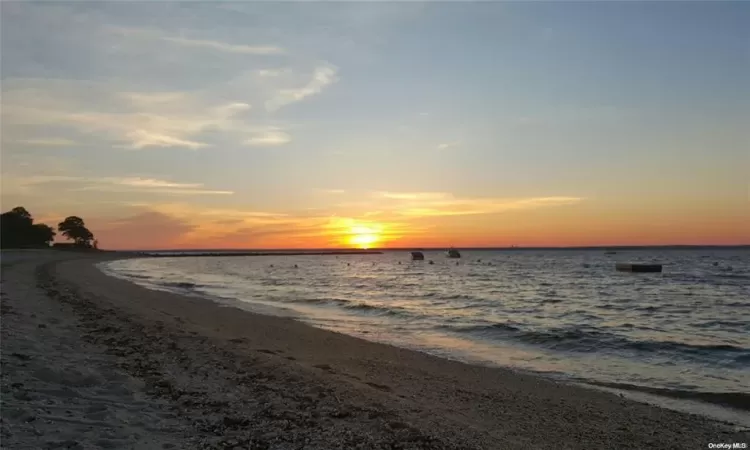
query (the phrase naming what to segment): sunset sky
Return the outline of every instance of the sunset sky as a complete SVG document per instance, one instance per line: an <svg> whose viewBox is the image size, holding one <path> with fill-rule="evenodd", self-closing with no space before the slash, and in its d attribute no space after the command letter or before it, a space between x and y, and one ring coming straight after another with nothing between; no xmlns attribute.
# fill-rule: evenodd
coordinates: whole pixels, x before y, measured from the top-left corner
<svg viewBox="0 0 750 450"><path fill-rule="evenodd" d="M40 221L55 225L68 215L82 216L104 248L260 248L639 245L660 244L750 244L750 2L518 2L350 3L74 2L2 3L2 210L23 205Z"/></svg>

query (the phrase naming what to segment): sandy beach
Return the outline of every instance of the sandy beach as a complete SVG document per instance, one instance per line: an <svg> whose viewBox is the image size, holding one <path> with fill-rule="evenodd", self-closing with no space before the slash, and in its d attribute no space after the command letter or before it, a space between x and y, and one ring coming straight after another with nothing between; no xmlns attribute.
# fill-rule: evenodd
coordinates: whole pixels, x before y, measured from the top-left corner
<svg viewBox="0 0 750 450"><path fill-rule="evenodd" d="M310 327L292 319L260 315L196 298L149 290L101 273L93 264L113 256L80 256L59 252L31 251L2 253L2 447L10 449L68 448L73 449L123 448L142 449L480 449L705 449L711 443L750 442L749 432L703 418L643 404L611 394L503 369L473 366Z"/></svg>

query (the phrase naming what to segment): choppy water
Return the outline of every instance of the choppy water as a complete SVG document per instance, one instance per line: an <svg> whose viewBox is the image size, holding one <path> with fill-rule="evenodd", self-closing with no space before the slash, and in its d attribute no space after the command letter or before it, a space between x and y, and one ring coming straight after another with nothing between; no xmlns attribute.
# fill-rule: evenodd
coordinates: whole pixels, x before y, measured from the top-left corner
<svg viewBox="0 0 750 450"><path fill-rule="evenodd" d="M465 251L461 260L446 259L442 252L425 252L426 261L412 262L406 252L389 252L382 255L146 258L109 262L104 270L150 288L204 296L249 307L279 308L315 326L475 363L509 366L578 380L649 388L682 397L699 396L701 400L744 403L750 386L750 249L711 250L622 251L610 256L600 250L502 251ZM663 262L663 274L633 274L614 271L616 262Z"/></svg>

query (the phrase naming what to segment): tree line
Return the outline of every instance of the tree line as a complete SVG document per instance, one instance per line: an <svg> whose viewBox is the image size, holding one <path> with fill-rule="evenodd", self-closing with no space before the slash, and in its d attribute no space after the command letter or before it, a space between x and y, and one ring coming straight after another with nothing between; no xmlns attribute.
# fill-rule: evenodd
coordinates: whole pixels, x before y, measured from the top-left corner
<svg viewBox="0 0 750 450"><path fill-rule="evenodd" d="M0 215L0 248L42 248L49 247L57 234L55 230L47 224L39 223L34 223L32 215L23 207L19 206ZM73 241L73 246L86 249L97 248L93 233L86 227L82 218L75 216L70 216L58 224L57 231L67 239Z"/></svg>

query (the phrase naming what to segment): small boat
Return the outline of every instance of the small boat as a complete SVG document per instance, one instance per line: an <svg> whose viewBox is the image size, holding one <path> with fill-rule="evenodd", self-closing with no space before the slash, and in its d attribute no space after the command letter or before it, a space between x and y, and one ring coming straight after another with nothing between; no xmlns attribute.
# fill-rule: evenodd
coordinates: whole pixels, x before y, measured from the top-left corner
<svg viewBox="0 0 750 450"><path fill-rule="evenodd" d="M416 252L411 252L411 259L415 261L418 260L424 260L424 255L422 252L418 252L414 251Z"/></svg>
<svg viewBox="0 0 750 450"><path fill-rule="evenodd" d="M458 250L454 249L450 249L446 252L446 256L449 258L461 258L461 256Z"/></svg>

